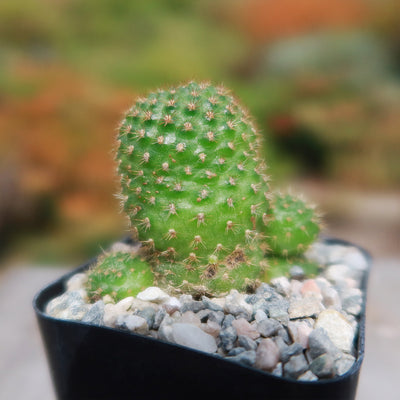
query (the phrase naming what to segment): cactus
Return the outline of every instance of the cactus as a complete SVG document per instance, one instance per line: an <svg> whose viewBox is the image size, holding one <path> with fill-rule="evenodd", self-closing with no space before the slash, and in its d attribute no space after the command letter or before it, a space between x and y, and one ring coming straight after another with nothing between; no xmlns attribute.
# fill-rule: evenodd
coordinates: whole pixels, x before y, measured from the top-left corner
<svg viewBox="0 0 400 400"><path fill-rule="evenodd" d="M269 188L265 162L260 155L261 139L245 111L225 88L191 82L189 84L167 90L160 90L140 99L127 113L119 129L117 156L121 187L120 199L137 238L141 242L150 262L158 273L171 278L164 281L178 287L183 284L188 288L201 287L217 292L223 291L232 275L242 283L245 279L240 270L247 274L251 264L253 273L247 279L247 283L260 273L262 260L257 254L263 226L263 213L268 207Z"/></svg>
<svg viewBox="0 0 400 400"><path fill-rule="evenodd" d="M117 301L129 296L134 296L146 288L154 284L154 275L150 267L147 262L132 254L128 253L117 252L103 255L88 272L87 292L90 300L95 301L107 294Z"/></svg>
<svg viewBox="0 0 400 400"><path fill-rule="evenodd" d="M269 253L273 255L282 257L297 256L301 254L314 242L318 235L321 227L319 214L315 211L315 207L308 204L300 197L289 194L274 193L271 199L270 206L267 218L266 239L270 249Z"/></svg>
<svg viewBox="0 0 400 400"><path fill-rule="evenodd" d="M120 198L122 208L128 218L135 239L141 243L141 259L121 253L105 255L89 273L88 290L92 300L107 293L117 299L137 293L140 289L155 283L172 293L181 292L194 294L221 295L233 289L244 291L255 288L261 280L268 281L274 276L286 274L293 262L302 265L306 272L313 273L316 265L307 265L300 255L316 237L319 231L319 222L316 212L301 199L290 195L270 194L269 177L265 174L266 166L262 153L262 141L246 112L225 88L191 82L179 87L156 91L138 100L127 112L120 126L115 151L120 181Z"/></svg>

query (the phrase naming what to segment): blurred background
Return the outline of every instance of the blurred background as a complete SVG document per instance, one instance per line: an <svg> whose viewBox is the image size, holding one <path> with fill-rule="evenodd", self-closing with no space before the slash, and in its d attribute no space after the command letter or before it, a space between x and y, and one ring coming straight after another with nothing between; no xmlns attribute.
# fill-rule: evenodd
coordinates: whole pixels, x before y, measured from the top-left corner
<svg viewBox="0 0 400 400"><path fill-rule="evenodd" d="M366 248L378 259L388 259L397 264L400 253L400 2L396 0L200 0L138 1L110 0L1 0L0 5L0 278L17 266L50 266L71 269L125 234L125 222L114 194L117 186L111 149L119 120L136 96L157 87L193 79L223 83L232 90L249 110L266 139L269 165L275 188L290 186L318 204L325 214L326 234L349 240Z"/></svg>

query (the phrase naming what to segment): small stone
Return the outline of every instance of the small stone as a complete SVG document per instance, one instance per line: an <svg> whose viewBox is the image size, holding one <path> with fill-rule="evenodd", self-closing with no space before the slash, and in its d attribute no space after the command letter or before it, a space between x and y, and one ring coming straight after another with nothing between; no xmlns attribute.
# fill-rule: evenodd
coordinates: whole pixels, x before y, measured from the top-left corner
<svg viewBox="0 0 400 400"><path fill-rule="evenodd" d="M132 298L132 300L130 308L132 310L141 310L148 307L152 307L153 308L157 311L160 307L161 306L157 303L146 301L136 298Z"/></svg>
<svg viewBox="0 0 400 400"><path fill-rule="evenodd" d="M217 351L217 347L215 339L210 335L201 330L199 327L190 324L182 323L176 323L172 325L172 337L174 342L183 346L189 347L193 349L209 353L214 353Z"/></svg>
<svg viewBox="0 0 400 400"><path fill-rule="evenodd" d="M201 327L201 329L215 338L217 338L218 337L221 330L221 326L216 322L209 320L205 323L202 323L200 327Z"/></svg>
<svg viewBox="0 0 400 400"><path fill-rule="evenodd" d="M178 317L179 321L180 322L188 324L192 324L199 327L201 325L201 321L199 317L192 311L187 311L183 313L179 319Z"/></svg>
<svg viewBox="0 0 400 400"><path fill-rule="evenodd" d="M137 294L136 298L140 300L145 301L156 303L162 303L166 301L170 296L165 292L161 289L157 287L148 287L143 291Z"/></svg>
<svg viewBox="0 0 400 400"><path fill-rule="evenodd" d="M119 314L116 309L114 304L110 303L106 304L105 303L104 311L103 322L105 326L110 327L115 327L116 322Z"/></svg>
<svg viewBox="0 0 400 400"><path fill-rule="evenodd" d="M203 323L207 322L208 318L211 313L213 313L214 312L209 309L203 309L196 313L197 316L201 321Z"/></svg>
<svg viewBox="0 0 400 400"><path fill-rule="evenodd" d="M266 313L263 310L259 309L255 312L254 316L254 320L258 323L262 321L263 320L268 319L268 317Z"/></svg>
<svg viewBox="0 0 400 400"><path fill-rule="evenodd" d="M279 350L279 354L283 354L281 353L285 352L289 345L279 336L275 336L273 339L275 343Z"/></svg>
<svg viewBox="0 0 400 400"><path fill-rule="evenodd" d="M223 321L225 317L225 314L221 311L212 311L208 316L208 321L212 321L217 323L217 324L221 326Z"/></svg>
<svg viewBox="0 0 400 400"><path fill-rule="evenodd" d="M294 343L288 346L287 346L281 351L280 360L284 363L288 362L288 361L292 356L302 354L303 352L303 346L298 343Z"/></svg>
<svg viewBox="0 0 400 400"><path fill-rule="evenodd" d="M321 355L326 353L332 356L333 360L339 359L341 355L340 351L331 340L324 329L320 328L316 328L310 333L309 338L309 355L311 359L314 359Z"/></svg>
<svg viewBox="0 0 400 400"><path fill-rule="evenodd" d="M356 360L352 355L343 353L342 357L337 360L335 365L337 372L338 376L344 375L352 367Z"/></svg>
<svg viewBox="0 0 400 400"><path fill-rule="evenodd" d="M298 354L300 355L295 355L291 357L289 361L285 364L283 368L285 378L286 377L296 379L301 375L306 372L308 368L308 364L306 359L304 355L302 354Z"/></svg>
<svg viewBox="0 0 400 400"><path fill-rule="evenodd" d="M328 354L322 354L316 358L312 361L309 368L314 374L320 378L331 378L336 375L336 370L333 358Z"/></svg>
<svg viewBox="0 0 400 400"><path fill-rule="evenodd" d="M195 313L205 309L205 306L203 302L201 301L197 301L193 300L191 301L185 302L181 307L180 311L183 313L187 312L185 311L190 311Z"/></svg>
<svg viewBox="0 0 400 400"><path fill-rule="evenodd" d="M167 313L171 315L172 314L176 311L179 311L182 305L180 301L175 297L169 297L162 303L162 307L166 310Z"/></svg>
<svg viewBox="0 0 400 400"><path fill-rule="evenodd" d="M247 350L243 347L236 347L234 348L233 349L229 351L227 355L232 357L237 355Z"/></svg>
<svg viewBox="0 0 400 400"><path fill-rule="evenodd" d="M353 345L355 334L355 332L352 326L346 319L342 314L335 310L329 309L330 310L325 310L320 313L315 324L315 328L321 328L325 330L328 336L335 345L341 350L348 353L352 353L353 349Z"/></svg>
<svg viewBox="0 0 400 400"><path fill-rule="evenodd" d="M268 302L267 307L267 309L269 317L275 319L280 322L287 325L289 318L288 310L289 306L289 301L285 299L279 299L279 298Z"/></svg>
<svg viewBox="0 0 400 400"><path fill-rule="evenodd" d="M136 311L135 314L145 319L148 325L149 329L153 329L154 325L155 318L156 312L153 307L147 307L143 309Z"/></svg>
<svg viewBox="0 0 400 400"><path fill-rule="evenodd" d="M268 300L275 296L276 292L275 291L269 284L265 283L261 283L261 284L256 290L256 294L258 295L262 295L262 297L266 300Z"/></svg>
<svg viewBox="0 0 400 400"><path fill-rule="evenodd" d="M204 296L202 297L202 301L203 303L205 308L210 310L218 312L222 312L223 311L223 307L215 302L210 300L208 297Z"/></svg>
<svg viewBox="0 0 400 400"><path fill-rule="evenodd" d="M247 336L251 339L253 340L257 339L260 335L255 326L249 323L246 319L242 318L235 319L237 320L232 321L232 326L235 328L238 335L242 335Z"/></svg>
<svg viewBox="0 0 400 400"><path fill-rule="evenodd" d="M307 250L304 254L304 255L308 260L316 263L321 265L325 265L328 261L329 254L331 245L326 244L321 242L314 242Z"/></svg>
<svg viewBox="0 0 400 400"><path fill-rule="evenodd" d="M302 267L297 265L295 265L290 269L289 274L291 279L300 280L301 280L305 277L305 273Z"/></svg>
<svg viewBox="0 0 400 400"><path fill-rule="evenodd" d="M119 314L121 314L127 312L131 308L134 301L134 297L133 299L132 295L121 300L117 303L115 305L115 311Z"/></svg>
<svg viewBox="0 0 400 400"><path fill-rule="evenodd" d="M256 350L257 346L257 343L246 335L239 335L238 333L238 343L239 345L247 350Z"/></svg>
<svg viewBox="0 0 400 400"><path fill-rule="evenodd" d="M236 290L232 289L226 297L224 312L231 314L235 316L246 316L246 319L250 319L252 314L253 309L250 304L246 303L244 295L240 293Z"/></svg>
<svg viewBox="0 0 400 400"><path fill-rule="evenodd" d="M57 317L59 313L65 310L69 307L73 305L84 305L84 300L80 291L69 291L71 292L66 292L60 296L53 299L46 305L46 313L53 317Z"/></svg>
<svg viewBox="0 0 400 400"><path fill-rule="evenodd" d="M290 319L303 318L308 317L312 317L318 315L324 308L321 302L318 297L312 296L308 296L303 298L292 298L290 302L289 311L289 315Z"/></svg>
<svg viewBox="0 0 400 400"><path fill-rule="evenodd" d="M284 341L287 344L291 344L291 340L287 330L283 326L277 331L277 335L281 337Z"/></svg>
<svg viewBox="0 0 400 400"><path fill-rule="evenodd" d="M266 318L257 323L257 330L260 334L262 336L267 338L268 337L274 336L282 326L277 320L270 318Z"/></svg>
<svg viewBox="0 0 400 400"><path fill-rule="evenodd" d="M318 379L318 377L309 370L306 371L306 372L301 375L297 378L300 381L317 381Z"/></svg>
<svg viewBox="0 0 400 400"><path fill-rule="evenodd" d="M86 273L76 273L78 274L74 274L71 278L70 277L66 283L66 290L69 291L78 291L84 289L85 289L85 285L88 279L88 277Z"/></svg>
<svg viewBox="0 0 400 400"><path fill-rule="evenodd" d="M345 312L354 316L358 316L361 313L363 301L362 292L360 289L356 288L352 288L344 292L342 296L342 305L343 309Z"/></svg>
<svg viewBox="0 0 400 400"><path fill-rule="evenodd" d="M308 347L308 340L309 336L313 329L309 322L305 320L297 320L295 321L290 321L288 324L288 328L289 334L293 341L297 343L301 344L304 349Z"/></svg>
<svg viewBox="0 0 400 400"><path fill-rule="evenodd" d="M219 337L221 341L221 347L222 347L224 351L228 351L232 349L237 338L237 334L236 329L232 326L228 326L220 331Z"/></svg>
<svg viewBox="0 0 400 400"><path fill-rule="evenodd" d="M173 342L172 325L175 322L173 318L168 315L165 315L158 329L158 334L160 339L169 342Z"/></svg>
<svg viewBox="0 0 400 400"><path fill-rule="evenodd" d="M99 326L103 325L104 311L105 306L104 301L100 300L95 303L92 306L87 313L83 316L82 321L83 322Z"/></svg>
<svg viewBox="0 0 400 400"><path fill-rule="evenodd" d="M273 370L272 373L273 375L281 377L283 374L283 366L281 362L279 362Z"/></svg>
<svg viewBox="0 0 400 400"><path fill-rule="evenodd" d="M227 357L227 360L229 360L243 364L249 366L253 366L256 360L256 351L254 350L249 350L241 352L235 356Z"/></svg>
<svg viewBox="0 0 400 400"><path fill-rule="evenodd" d="M156 313L154 317L153 325L153 329L159 329L160 325L167 314L166 310L162 308L160 308Z"/></svg>
<svg viewBox="0 0 400 400"><path fill-rule="evenodd" d="M186 294L182 294L179 298L179 300L182 304L189 301L192 301L193 299L192 295Z"/></svg>
<svg viewBox="0 0 400 400"><path fill-rule="evenodd" d="M298 280L292 279L294 280L291 280L290 296L293 297L301 297L301 290L303 283Z"/></svg>
<svg viewBox="0 0 400 400"><path fill-rule="evenodd" d="M324 273L326 279L335 285L343 285L343 283L346 279L350 277L351 274L349 266L348 266L344 264L335 264L327 267Z"/></svg>
<svg viewBox="0 0 400 400"><path fill-rule="evenodd" d="M314 279L309 279L305 281L304 281L301 288L301 293L304 297L311 296L318 298L320 300L322 300L322 297L321 290Z"/></svg>
<svg viewBox="0 0 400 400"><path fill-rule="evenodd" d="M226 316L225 314L222 324L222 328L224 329L230 326L232 326L232 323L235 319L234 315L228 314Z"/></svg>
<svg viewBox="0 0 400 400"><path fill-rule="evenodd" d="M149 329L148 325L145 319L139 316L135 315L119 315L117 319L116 326L120 328L123 328L127 329L132 332L140 334L145 335L148 333Z"/></svg>
<svg viewBox="0 0 400 400"><path fill-rule="evenodd" d="M289 281L286 277L282 276L282 277L275 278L271 280L271 285L275 288L278 293L286 297L289 296L290 292L290 286L291 286Z"/></svg>
<svg viewBox="0 0 400 400"><path fill-rule="evenodd" d="M266 371L273 371L278 363L280 357L279 350L277 346L273 340L269 338L263 339L260 342L256 352L256 360L255 365L256 367Z"/></svg>

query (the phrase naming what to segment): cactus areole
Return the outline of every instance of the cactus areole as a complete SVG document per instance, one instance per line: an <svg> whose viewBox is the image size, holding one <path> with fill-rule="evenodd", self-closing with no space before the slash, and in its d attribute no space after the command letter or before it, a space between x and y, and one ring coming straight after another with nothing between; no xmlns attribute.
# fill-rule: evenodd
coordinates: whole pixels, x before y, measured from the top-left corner
<svg viewBox="0 0 400 400"><path fill-rule="evenodd" d="M234 288L243 289L254 282L263 264L260 248L261 233L264 229L263 216L268 208L269 187L265 161L260 153L262 138L253 125L245 111L225 88L191 82L186 85L152 93L145 98L139 98L136 103L126 114L120 126L116 155L121 186L120 199L136 236L152 264L166 284L178 288L183 286L216 293ZM249 275L241 279L240 270Z"/></svg>

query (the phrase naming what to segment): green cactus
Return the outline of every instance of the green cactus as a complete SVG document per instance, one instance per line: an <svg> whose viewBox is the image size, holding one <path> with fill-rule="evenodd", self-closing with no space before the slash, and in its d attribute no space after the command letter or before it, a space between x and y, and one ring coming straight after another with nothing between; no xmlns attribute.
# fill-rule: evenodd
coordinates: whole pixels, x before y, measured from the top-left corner
<svg viewBox="0 0 400 400"><path fill-rule="evenodd" d="M95 301L106 295L110 295L116 302L128 296L135 296L141 291L154 284L154 275L150 267L147 262L132 254L128 253L117 252L103 255L92 268L89 269L88 273L87 290L88 296L91 301Z"/></svg>
<svg viewBox="0 0 400 400"><path fill-rule="evenodd" d="M296 256L302 254L317 237L320 231L320 218L314 207L308 204L300 197L287 194L274 193L271 199L270 206L267 218L267 223L265 232L266 236L266 240L270 249L269 253L275 256L284 256L282 257Z"/></svg>
<svg viewBox="0 0 400 400"><path fill-rule="evenodd" d="M247 265L252 264L255 277L261 268L257 250L263 228L263 212L268 209L268 177L265 173L266 165L260 154L261 138L255 129L247 114L225 88L191 82L189 84L167 90L160 90L140 99L127 113L119 129L117 156L121 187L120 197L136 236L147 252L147 257L158 273L176 277L167 281L177 286L206 287L217 293L223 291L230 276L240 275L239 270L248 273ZM228 260L236 260L228 266Z"/></svg>

